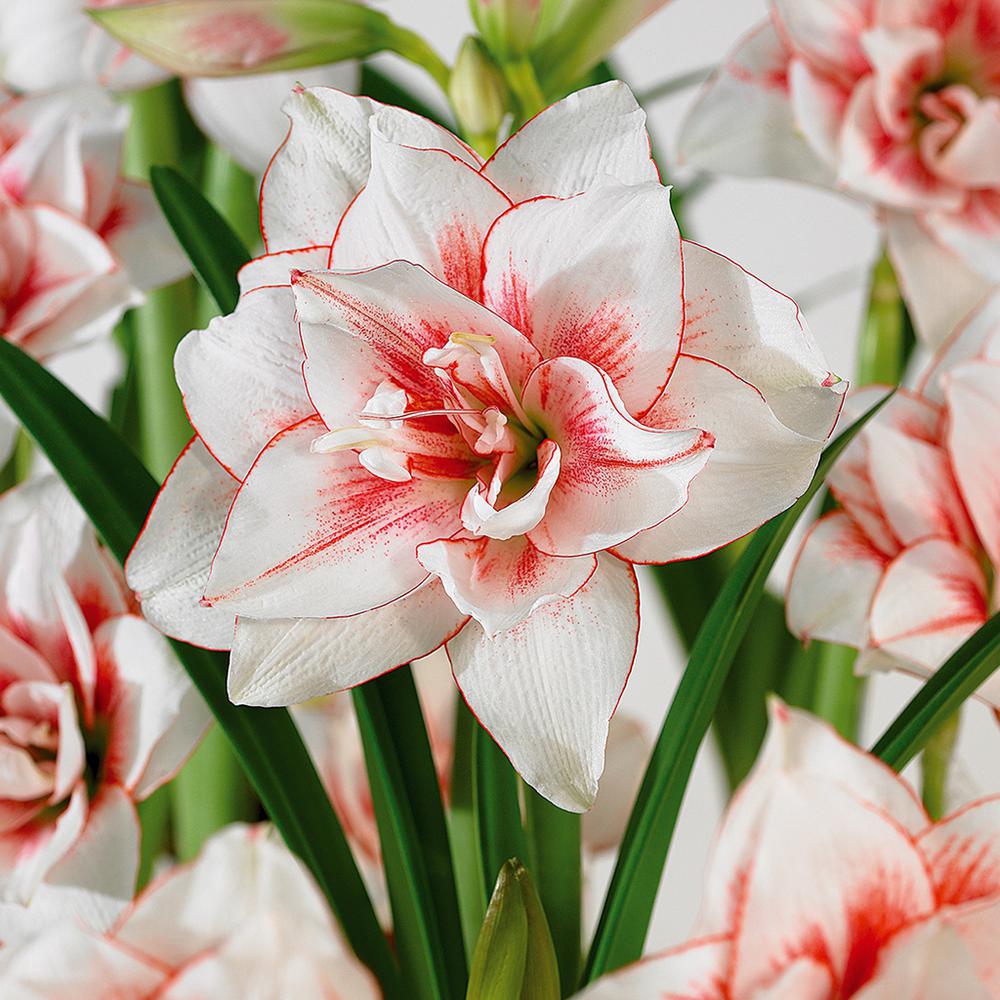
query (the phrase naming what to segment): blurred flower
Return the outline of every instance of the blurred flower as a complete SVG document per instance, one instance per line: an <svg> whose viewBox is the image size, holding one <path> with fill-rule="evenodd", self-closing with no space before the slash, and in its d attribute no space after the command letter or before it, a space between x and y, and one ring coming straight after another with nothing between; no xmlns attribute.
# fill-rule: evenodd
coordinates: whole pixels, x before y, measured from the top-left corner
<svg viewBox="0 0 1000 1000"><path fill-rule="evenodd" d="M95 537L81 510L57 480L44 478L11 491L0 499L0 686L0 899L46 907L53 905L87 908L86 918L99 925L132 895L138 861L139 825L134 806L170 778L197 743L208 723L208 713L162 636L136 614L121 575Z"/></svg>
<svg viewBox="0 0 1000 1000"><path fill-rule="evenodd" d="M193 1000L197 998L283 1000L294 997L336 1000L374 1000L381 995L370 975L346 947L313 880L267 826L232 825L210 839L195 862L169 871L142 893L108 934L101 936L67 921L58 922L0 951L0 994L13 1000L51 1000L54 996L85 1000L145 1000L153 995L168 1000Z"/></svg>
<svg viewBox="0 0 1000 1000"><path fill-rule="evenodd" d="M851 645L863 651L860 668L895 666L924 677L935 670L991 613L993 579L1000 562L1000 524L996 515L1000 491L1000 297L994 295L939 352L916 392L902 389L864 429L835 466L827 483L841 507L818 520L804 540L789 582L787 603L789 627L797 636ZM886 389L873 387L849 395L846 406L855 414L869 407ZM1000 678L993 678L979 693L1000 708Z"/></svg>
<svg viewBox="0 0 1000 1000"><path fill-rule="evenodd" d="M239 703L288 704L354 685L446 644L456 678L470 707L530 784L561 806L582 811L594 801L608 727L633 662L638 627L637 588L630 562L663 562L705 553L759 526L804 492L840 408L841 393L791 302L719 254L681 241L649 150L643 114L624 85L612 83L575 94L537 116L486 162L440 127L406 112L323 89L296 92L288 103L293 128L264 180L260 218L268 253L243 269L237 311L187 338L177 354L177 374L198 437L180 459L130 560L128 573L149 618L170 634L232 650L229 695Z"/></svg>
<svg viewBox="0 0 1000 1000"><path fill-rule="evenodd" d="M681 137L681 153L696 166L727 173L782 176L836 186L876 205L886 226L888 248L919 331L932 346L939 344L1000 276L1000 52L999 9L993 0L918 0L875 4L868 0L773 0L771 19L743 40L711 81L691 111Z"/></svg>
<svg viewBox="0 0 1000 1000"><path fill-rule="evenodd" d="M690 942L606 977L579 995L580 1000L784 1000L952 1000L987 1000L1000 995L1000 972L994 947L1000 927L1000 797L980 799L937 823L931 821L908 786L881 763L839 738L831 727L779 704L772 706L769 736L755 769L734 798L722 825L709 867L701 915Z"/></svg>
<svg viewBox="0 0 1000 1000"><path fill-rule="evenodd" d="M80 87L71 92L22 98L0 97L0 310L3 335L41 361L110 332L125 311L142 301L141 291L172 281L189 271L187 260L161 216L149 187L121 177L121 151L128 113L96 88ZM16 426L6 409L0 406L0 462L6 456Z"/></svg>

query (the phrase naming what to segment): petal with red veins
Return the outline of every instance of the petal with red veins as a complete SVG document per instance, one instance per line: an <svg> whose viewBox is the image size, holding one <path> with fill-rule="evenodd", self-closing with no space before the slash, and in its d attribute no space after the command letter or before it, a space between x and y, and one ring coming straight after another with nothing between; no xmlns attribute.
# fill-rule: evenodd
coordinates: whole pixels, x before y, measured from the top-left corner
<svg viewBox="0 0 1000 1000"><path fill-rule="evenodd" d="M997 163L1000 158L1000 102L994 97L987 97L977 102L954 137L940 150L925 152L937 173L947 180L963 187L975 189L994 188L1000 185L1000 168Z"/></svg>
<svg viewBox="0 0 1000 1000"><path fill-rule="evenodd" d="M787 588L786 612L789 631L801 639L839 643L863 649L869 641L869 613L872 600L889 560L870 540L858 524L845 511L834 511L824 516L809 530L796 557Z"/></svg>
<svg viewBox="0 0 1000 1000"><path fill-rule="evenodd" d="M48 663L37 651L6 628L0 625L0 688L5 688L15 681L38 681L57 682L57 677Z"/></svg>
<svg viewBox="0 0 1000 1000"><path fill-rule="evenodd" d="M596 557L562 558L548 556L540 552L523 536L504 541L490 538L466 538L444 539L424 544L417 549L417 556L424 568L441 579L445 589L460 611L472 616L482 627L489 639L518 625L546 603L571 597L588 581L596 567Z"/></svg>
<svg viewBox="0 0 1000 1000"><path fill-rule="evenodd" d="M823 440L795 432L776 417L759 391L716 362L681 354L665 393L643 419L644 423L662 429L705 428L714 438L714 446L705 468L692 480L687 504L667 520L619 546L618 553L634 562L664 562L705 554L749 532L787 508L807 489L823 446Z"/></svg>
<svg viewBox="0 0 1000 1000"><path fill-rule="evenodd" d="M189 77L182 81L187 106L202 132L223 149L242 167L255 176L261 175L288 132L288 116L283 112L282 103L295 87L331 87L349 94L358 90L358 64L352 61L322 66L304 67L293 70L225 78Z"/></svg>
<svg viewBox="0 0 1000 1000"><path fill-rule="evenodd" d="M576 996L575 1000L726 1000L725 980L731 949L728 939L720 937L694 940L682 946L646 958L602 978Z"/></svg>
<svg viewBox="0 0 1000 1000"><path fill-rule="evenodd" d="M154 289L174 282L190 273L191 265L183 250L166 223L154 194L148 185L134 181L122 181L117 191L114 203L96 228L111 250L125 266L132 282L139 288L145 290Z"/></svg>
<svg viewBox="0 0 1000 1000"><path fill-rule="evenodd" d="M631 413L639 416L653 404L666 385L678 351L684 322L682 264L679 234L670 207L668 189L652 183L630 187L608 185L567 200L539 199L520 204L502 216L491 230L484 249L483 302L524 333L546 359L561 356L582 358L610 375Z"/></svg>
<svg viewBox="0 0 1000 1000"><path fill-rule="evenodd" d="M363 408L385 379L407 391L411 409L433 409L441 406L442 385L435 368L424 362L425 352L446 346L452 333L470 333L490 340L513 387L519 387L542 358L528 340L501 318L431 276L422 268L402 260L359 273L312 272L295 275L293 286L306 356L305 377L310 396L329 427L354 426ZM510 394L489 388L498 397L484 402L503 402L506 410ZM482 385L477 383L474 391L486 393Z"/></svg>
<svg viewBox="0 0 1000 1000"><path fill-rule="evenodd" d="M432 580L385 606L344 618L267 620L239 617L228 674L229 696L234 703L267 706L296 704L365 682L403 664L427 655L458 631L467 617L456 608L439 582Z"/></svg>
<svg viewBox="0 0 1000 1000"><path fill-rule="evenodd" d="M457 528L459 511L469 483L459 480L417 477L401 484L377 478L361 466L354 452L315 453L311 443L328 430L319 418L307 420L281 433L265 448L236 494L206 589L206 600L243 616L273 618L346 616L380 607L415 588L427 575L414 556L417 544L451 534Z"/></svg>
<svg viewBox="0 0 1000 1000"><path fill-rule="evenodd" d="M990 797L975 801L928 828L918 840L918 846L925 855L934 881L937 898L942 905L955 906L976 901L993 902L1000 894L1000 798Z"/></svg>
<svg viewBox="0 0 1000 1000"><path fill-rule="evenodd" d="M539 196L569 197L611 180L629 185L658 180L658 173L651 157L645 114L626 85L617 80L578 91L544 110L526 124L500 147L483 169L484 174L505 192L515 203Z"/></svg>
<svg viewBox="0 0 1000 1000"><path fill-rule="evenodd" d="M471 710L500 746L525 781L561 808L581 813L593 804L603 766L608 722L617 705L631 669L638 632L638 590L631 566L603 554L590 581L572 597L543 605L517 627L490 639L479 624L471 621L447 646L456 679Z"/></svg>
<svg viewBox="0 0 1000 1000"><path fill-rule="evenodd" d="M796 133L803 135L822 164L822 170L812 167L813 175L793 179L812 181L828 187L832 185L839 158L839 138L841 123L851 92L831 78L816 70L803 58L792 58L787 68L787 83ZM773 171L773 176L790 176L787 170L783 172ZM763 135L758 138L763 146Z"/></svg>
<svg viewBox="0 0 1000 1000"><path fill-rule="evenodd" d="M848 84L853 82L868 71L869 65L861 44L861 35L872 21L874 0L772 0L772 9L779 30L793 48L818 68Z"/></svg>
<svg viewBox="0 0 1000 1000"><path fill-rule="evenodd" d="M329 87L295 90L284 103L283 109L290 121L287 138L275 154L263 178L260 203L261 227L266 247L271 251L331 243L343 213L367 181L370 168L369 118L380 105L368 98L351 96Z"/></svg>
<svg viewBox="0 0 1000 1000"><path fill-rule="evenodd" d="M202 699L175 657L167 640L149 624L136 616L129 615L106 621L94 635L98 658L98 713L108 723L108 736L103 765L106 782L120 785L139 802L172 776L195 747L208 727L210 716Z"/></svg>
<svg viewBox="0 0 1000 1000"><path fill-rule="evenodd" d="M686 316L682 352L716 362L759 390L778 419L796 433L823 441L830 435L842 405L843 387L833 374L794 302L727 258L698 245L684 241L684 287Z"/></svg>
<svg viewBox="0 0 1000 1000"><path fill-rule="evenodd" d="M978 274L992 284L996 284L1000 279L1000 193L997 188L970 189L965 205L961 211L936 210L932 205L924 217L927 226L941 243Z"/></svg>
<svg viewBox="0 0 1000 1000"><path fill-rule="evenodd" d="M932 538L917 543L906 549L890 563L872 602L870 621L872 643L881 650L921 669L922 674L937 667L987 619L986 581L981 567L972 553L946 539ZM981 696L1000 705L998 679L992 678L980 690Z"/></svg>
<svg viewBox="0 0 1000 1000"><path fill-rule="evenodd" d="M236 312L213 319L207 328L187 334L175 354L175 372L191 423L213 456L235 476L243 478L266 443L281 430L315 413L302 379L303 345L294 318L295 307L290 287L280 287L260 287L241 296Z"/></svg>
<svg viewBox="0 0 1000 1000"><path fill-rule="evenodd" d="M754 177L780 177L827 185L832 179L832 170L810 145L799 128L789 96L789 73L791 54L771 23L766 22L744 37L706 84L683 122L679 142L679 154L684 161L707 171ZM820 121L813 115L809 125L815 129Z"/></svg>
<svg viewBox="0 0 1000 1000"><path fill-rule="evenodd" d="M227 515L239 485L210 454L199 439L195 438L181 454L156 499L141 533L126 562L126 576L142 607L144 617L165 634L206 648L229 649L232 643L235 613L225 608L210 608L199 603L207 584L212 560L221 540Z"/></svg>
<svg viewBox="0 0 1000 1000"><path fill-rule="evenodd" d="M659 430L639 424L629 416L609 377L589 363L573 358L558 358L541 364L527 381L523 398L524 408L561 451L559 477L551 491L542 521L527 534L538 548L550 555L578 556L614 546L671 516L687 502L690 485L708 461L712 446L712 435L700 429Z"/></svg>
<svg viewBox="0 0 1000 1000"><path fill-rule="evenodd" d="M948 447L952 465L964 500L984 547L994 566L1000 566L1000 464L997 460L997 442L1000 438L1000 363L981 361L960 365L950 372L944 385L948 411Z"/></svg>
<svg viewBox="0 0 1000 1000"><path fill-rule="evenodd" d="M482 245L492 222L510 206L510 201L472 166L448 152L435 149L421 149L394 142L374 125L372 132L372 169L366 186L346 212L336 234L330 257L331 266L339 270L368 268L402 259L422 266L438 278L468 297L478 298L482 274Z"/></svg>

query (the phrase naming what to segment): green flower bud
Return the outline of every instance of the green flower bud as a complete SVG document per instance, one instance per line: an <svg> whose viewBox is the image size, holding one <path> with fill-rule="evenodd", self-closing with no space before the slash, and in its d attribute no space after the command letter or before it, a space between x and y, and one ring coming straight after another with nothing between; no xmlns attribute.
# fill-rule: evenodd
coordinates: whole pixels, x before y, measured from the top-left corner
<svg viewBox="0 0 1000 1000"><path fill-rule="evenodd" d="M470 0L471 13L478 30L491 52L498 58L504 60L519 58L529 50L534 38L540 12L541 0Z"/></svg>
<svg viewBox="0 0 1000 1000"><path fill-rule="evenodd" d="M449 82L448 93L463 131L475 144L493 142L507 112L507 89L500 70L477 38L468 36L462 44Z"/></svg>

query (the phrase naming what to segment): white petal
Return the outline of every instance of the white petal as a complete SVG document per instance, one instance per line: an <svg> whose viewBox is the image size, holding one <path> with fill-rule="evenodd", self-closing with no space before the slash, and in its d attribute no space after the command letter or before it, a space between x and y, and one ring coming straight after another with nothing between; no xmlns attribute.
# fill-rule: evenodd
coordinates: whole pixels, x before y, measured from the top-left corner
<svg viewBox="0 0 1000 1000"><path fill-rule="evenodd" d="M630 185L659 180L658 173L651 157L645 115L628 87L618 80L579 90L546 109L526 124L500 147L482 171L515 202L543 195L569 197L611 180Z"/></svg>
<svg viewBox="0 0 1000 1000"><path fill-rule="evenodd" d="M440 578L446 591L460 610L476 619L490 639L529 618L538 608L553 601L571 597L588 581L596 567L596 557L563 558L547 556L539 551L524 537L504 541L488 538L440 540L421 545L416 554L426 570Z"/></svg>
<svg viewBox="0 0 1000 1000"><path fill-rule="evenodd" d="M228 511L239 485L210 454L199 439L195 438L182 453L156 499L141 533L126 562L126 576L142 606L143 614L154 626L170 636L208 648L225 649L231 646L235 615L226 609L207 608L199 603L205 591L212 560L221 539Z"/></svg>
<svg viewBox="0 0 1000 1000"><path fill-rule="evenodd" d="M295 90L282 107L290 122L288 136L273 158L262 182L261 201L261 226L265 244L270 251L330 244L343 212L367 181L370 164L368 120L379 105L366 98L354 97L326 87Z"/></svg>
<svg viewBox="0 0 1000 1000"><path fill-rule="evenodd" d="M472 711L504 751L525 781L561 808L582 813L592 805L603 766L608 722L616 707L633 662L638 628L638 593L632 568L610 556L600 556L597 570L586 585L571 598L545 605L517 627L490 640L479 625L471 621L447 646L457 681Z"/></svg>
<svg viewBox="0 0 1000 1000"><path fill-rule="evenodd" d="M377 478L360 465L354 452L313 453L310 445L327 429L319 419L309 419L279 434L263 451L236 495L206 588L206 600L243 616L272 618L344 616L371 610L407 593L427 576L415 557L416 545L455 532L461 501L468 488L467 481L417 477L403 484Z"/></svg>
<svg viewBox="0 0 1000 1000"><path fill-rule="evenodd" d="M560 475L550 494L543 519L528 535L537 547L551 555L574 556L614 546L673 515L687 500L690 483L704 467L712 447L711 435L697 427L680 430L659 430L639 424L628 415L609 378L591 364L572 358L559 358L541 364L527 381L523 400L526 411L561 450Z"/></svg>
<svg viewBox="0 0 1000 1000"><path fill-rule="evenodd" d="M630 187L608 185L567 200L543 199L522 203L504 215L491 230L484 251L483 303L525 334L546 359L570 355L587 361L609 374L631 413L638 417L654 403L666 384L678 350L683 323L683 281L679 233L669 206L669 191L656 183Z"/></svg>
<svg viewBox="0 0 1000 1000"><path fill-rule="evenodd" d="M272 706L294 704L363 682L430 653L460 628L466 616L457 610L438 581L431 581L397 600L377 609L345 618L273 620L238 619L230 665L228 685L230 697L235 703Z"/></svg>
<svg viewBox="0 0 1000 1000"><path fill-rule="evenodd" d="M788 585L786 611L789 630L802 640L814 639L844 644L863 650L869 639L869 615L872 599L890 559L874 546L855 521L844 511L834 511L823 517L809 530L796 557Z"/></svg>
<svg viewBox="0 0 1000 1000"><path fill-rule="evenodd" d="M184 92L189 109L202 131L246 170L257 177L263 172L288 133L288 119L281 109L281 103L297 84L303 87L327 87L350 93L357 89L358 67L356 63L348 62L279 72L226 78L189 78L184 81Z"/></svg>

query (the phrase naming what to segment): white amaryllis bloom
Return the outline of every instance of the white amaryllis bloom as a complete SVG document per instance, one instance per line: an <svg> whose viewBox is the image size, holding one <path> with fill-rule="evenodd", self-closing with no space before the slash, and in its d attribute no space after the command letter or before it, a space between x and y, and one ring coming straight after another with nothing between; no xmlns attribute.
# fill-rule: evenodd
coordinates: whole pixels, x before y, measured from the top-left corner
<svg viewBox="0 0 1000 1000"><path fill-rule="evenodd" d="M63 920L0 951L0 994L11 1000L52 1000L55 996L80 1000L146 1000L154 996L163 1000L244 1000L288 1000L293 997L333 1000L376 1000L381 994L371 976L347 948L314 881L268 826L230 825L207 842L196 862L170 870L143 892L107 935L100 935Z"/></svg>
<svg viewBox="0 0 1000 1000"><path fill-rule="evenodd" d="M885 223L889 250L920 334L933 346L939 344L1000 276L1000 28L1000 4L993 0L770 0L771 18L741 42L709 83L690 113L681 137L681 153L695 165L725 173L788 177L837 187L874 204Z"/></svg>
<svg viewBox="0 0 1000 1000"><path fill-rule="evenodd" d="M989 1000L1000 995L1000 968L995 957L1000 924L1000 796L977 800L939 822L932 822L909 786L881 763L839 737L831 728L806 714L774 704L766 744L755 769L731 802L710 861L701 914L690 942L606 977L579 995L579 1000L802 1000Z"/></svg>
<svg viewBox="0 0 1000 1000"><path fill-rule="evenodd" d="M139 825L134 806L170 778L196 744L209 722L208 712L162 636L138 615L120 572L100 545L77 504L57 481L46 477L5 494L0 504L0 900L38 906L44 912L57 903L86 910L80 915L98 925L132 897L138 860Z"/></svg>
<svg viewBox="0 0 1000 1000"><path fill-rule="evenodd" d="M995 580L1000 561L1000 524L997 517L997 499L1000 495L1000 296L994 295L941 349L915 391L901 390L862 431L830 473L828 485L841 506L814 524L801 547L787 589L788 626L797 636L845 644L862 650L861 668L898 667L924 677L933 671L996 610ZM859 413L886 390L873 387L848 395L848 408ZM1000 678L990 678L979 694L1000 708Z"/></svg>
<svg viewBox="0 0 1000 1000"><path fill-rule="evenodd" d="M631 563L691 558L738 538L791 504L805 490L840 408L841 393L792 302L724 257L681 240L650 154L643 114L625 85L612 83L577 93L534 118L485 164L459 140L421 117L329 90L298 90L287 103L293 129L264 178L261 217L268 253L243 269L238 309L185 339L176 357L178 379L197 435L166 483L127 567L148 618L169 634L232 650L230 696L240 703L288 704L363 682L446 643L455 677L469 705L529 783L563 807L583 811L594 801L608 725L631 669L638 630L638 594Z"/></svg>

